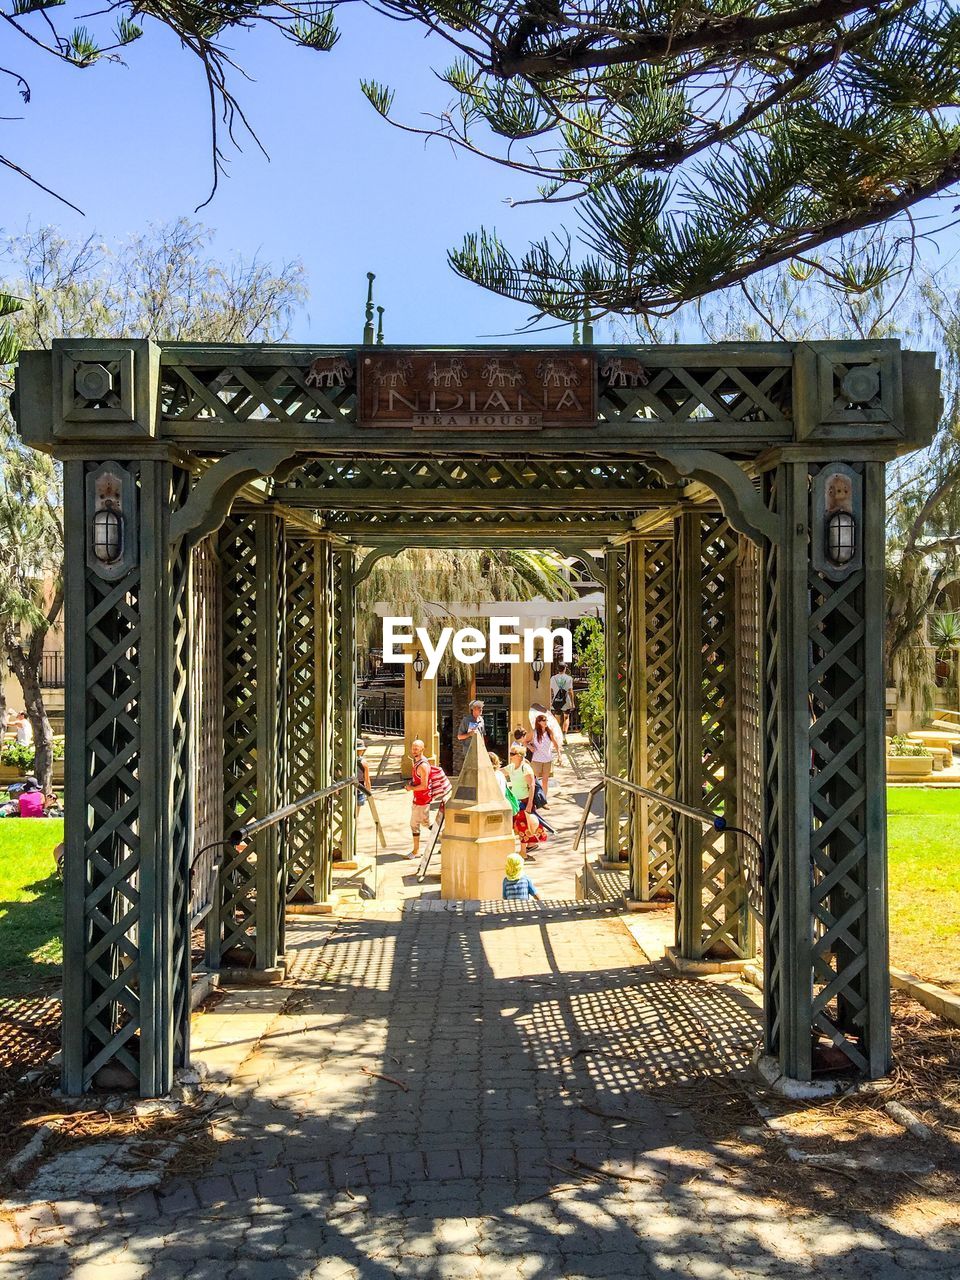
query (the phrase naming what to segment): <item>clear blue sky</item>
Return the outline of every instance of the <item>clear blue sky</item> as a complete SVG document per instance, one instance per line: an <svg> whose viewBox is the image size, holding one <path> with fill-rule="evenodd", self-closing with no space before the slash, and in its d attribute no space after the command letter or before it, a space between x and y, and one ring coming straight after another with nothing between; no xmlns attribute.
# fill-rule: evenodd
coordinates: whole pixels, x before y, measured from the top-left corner
<svg viewBox="0 0 960 1280"><path fill-rule="evenodd" d="M398 342L472 342L522 327L528 309L463 283L446 266L445 250L482 223L495 227L519 249L546 224L543 208L509 209L503 200L531 192L527 180L433 141L429 145L384 123L358 88L361 75L383 80L397 88L396 110L411 121L449 95L430 73L430 63L446 65L449 51L437 41L427 43L414 25L393 23L357 5L340 11L344 37L330 54L299 49L275 33L236 34L231 43L253 83L234 77L233 86L271 159L267 161L247 138L240 153L228 148L229 172L213 201L196 216L216 230L219 252L259 253L272 262L301 257L308 271L310 299L290 338L305 341L359 341L367 270L377 271L377 301L386 307L386 339ZM190 213L207 196L210 177L208 109L200 64L161 29L147 21L143 38L125 50L126 67L102 63L81 71L61 65L7 33L3 61L26 73L34 97L22 107L12 82L0 81L0 116L22 115L22 121L2 124L2 150L86 211L83 219L4 169L0 169L0 231L15 235L28 223L53 223L74 236L96 231L111 242L152 223ZM70 3L53 14L68 30L82 9ZM554 333L566 342L568 328Z"/></svg>

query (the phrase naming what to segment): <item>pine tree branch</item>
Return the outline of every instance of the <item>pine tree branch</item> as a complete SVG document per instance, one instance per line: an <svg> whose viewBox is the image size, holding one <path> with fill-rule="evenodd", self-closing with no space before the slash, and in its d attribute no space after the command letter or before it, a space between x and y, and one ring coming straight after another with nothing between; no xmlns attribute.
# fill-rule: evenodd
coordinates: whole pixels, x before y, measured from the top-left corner
<svg viewBox="0 0 960 1280"><path fill-rule="evenodd" d="M879 0L821 0L815 3L761 17L728 17L706 20L687 33L651 33L628 41L612 49L591 49L575 53L576 41L567 41L570 52L564 53L562 44L548 55L538 54L523 55L516 41L508 41L502 56L494 56L486 70L498 77L554 78L565 73L607 68L644 62L652 63L707 49L718 50L749 46L768 38L806 27L815 27L848 20L856 13L881 8Z"/></svg>

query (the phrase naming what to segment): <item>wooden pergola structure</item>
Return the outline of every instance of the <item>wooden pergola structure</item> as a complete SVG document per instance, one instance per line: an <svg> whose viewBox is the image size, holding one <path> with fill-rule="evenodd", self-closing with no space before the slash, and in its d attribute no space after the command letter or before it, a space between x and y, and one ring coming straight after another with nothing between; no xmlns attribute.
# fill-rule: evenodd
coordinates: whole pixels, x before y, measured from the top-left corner
<svg viewBox="0 0 960 1280"><path fill-rule="evenodd" d="M897 341L630 348L435 348L217 345L78 339L20 357L14 410L23 440L63 460L66 503L67 787L63 1087L76 1095L121 1066L144 1095L163 1094L189 1056L191 952L203 927L207 962L271 972L282 962L284 902L328 895L333 852L352 850L354 799L346 790L265 831L242 853L219 844L226 829L353 773L355 753L354 589L377 558L405 545L553 547L589 560L606 589L608 673L606 773L715 811L759 838L765 851L762 869L741 836L712 830L609 782L605 823L606 856L629 855L632 896L676 895L678 955L690 961L753 955L755 914L763 915L766 1048L788 1076L807 1081L823 1060L875 1077L889 1068L882 649L885 460L928 441L939 415L939 379L931 354L902 351Z"/></svg>

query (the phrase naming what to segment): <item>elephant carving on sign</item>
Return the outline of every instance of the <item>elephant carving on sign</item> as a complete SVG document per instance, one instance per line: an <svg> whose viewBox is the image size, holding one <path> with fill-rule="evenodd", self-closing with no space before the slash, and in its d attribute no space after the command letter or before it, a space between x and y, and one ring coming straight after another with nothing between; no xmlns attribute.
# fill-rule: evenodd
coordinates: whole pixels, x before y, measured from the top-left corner
<svg viewBox="0 0 960 1280"><path fill-rule="evenodd" d="M579 385L582 377L571 361L567 360L545 359L537 365L537 374L542 380L544 387L562 387L566 388Z"/></svg>
<svg viewBox="0 0 960 1280"><path fill-rule="evenodd" d="M382 386L393 388L406 385L413 371L413 362L405 358L398 358L390 365L385 365L382 360L377 360L372 367L371 374L372 380Z"/></svg>
<svg viewBox="0 0 960 1280"><path fill-rule="evenodd" d="M428 380L432 386L448 388L462 386L467 372L466 366L462 360L453 358L445 362L435 361L430 365Z"/></svg>
<svg viewBox="0 0 960 1280"><path fill-rule="evenodd" d="M305 383L307 387L323 388L344 387L352 375L352 367L349 361L343 356L334 357L317 357L311 364L305 378Z"/></svg>
<svg viewBox="0 0 960 1280"><path fill-rule="evenodd" d="M649 384L649 376L647 371L640 361L632 358L618 357L611 357L600 369L600 376L607 379L608 387L635 387Z"/></svg>
<svg viewBox="0 0 960 1280"><path fill-rule="evenodd" d="M525 376L515 361L507 361L491 357L483 367L481 371L481 376L490 388L499 388L514 387L525 382Z"/></svg>

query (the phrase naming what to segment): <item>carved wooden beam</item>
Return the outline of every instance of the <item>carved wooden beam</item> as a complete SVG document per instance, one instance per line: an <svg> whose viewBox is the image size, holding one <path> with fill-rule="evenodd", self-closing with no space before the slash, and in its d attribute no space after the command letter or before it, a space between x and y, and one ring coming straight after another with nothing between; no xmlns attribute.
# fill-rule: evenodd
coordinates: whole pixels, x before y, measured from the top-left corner
<svg viewBox="0 0 960 1280"><path fill-rule="evenodd" d="M251 480L285 472L297 464L296 449L290 445L247 449L226 455L208 468L194 487L186 503L170 517L170 542L186 539L189 545L194 545L222 526L238 493Z"/></svg>
<svg viewBox="0 0 960 1280"><path fill-rule="evenodd" d="M665 448L655 450L656 455L667 465L659 468L665 480L674 483L681 477L690 477L707 485L716 495L727 519L736 530L758 543L777 538L778 524L775 516L766 506L750 479L733 459L710 450Z"/></svg>

